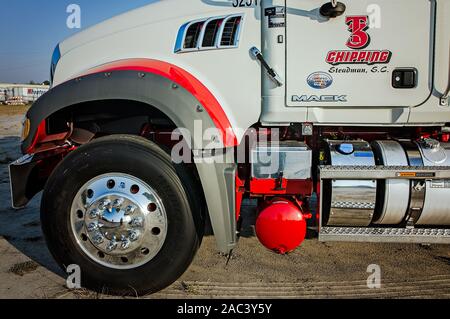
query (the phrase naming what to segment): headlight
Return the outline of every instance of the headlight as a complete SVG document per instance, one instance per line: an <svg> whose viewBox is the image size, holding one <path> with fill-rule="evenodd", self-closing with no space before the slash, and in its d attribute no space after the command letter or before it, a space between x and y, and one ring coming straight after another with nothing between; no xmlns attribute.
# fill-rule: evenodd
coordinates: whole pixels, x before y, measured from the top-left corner
<svg viewBox="0 0 450 319"><path fill-rule="evenodd" d="M61 53L60 51L59 44L58 44L55 49L53 53L51 62L50 79L51 83L53 83L53 81L57 65L61 57Z"/></svg>
<svg viewBox="0 0 450 319"><path fill-rule="evenodd" d="M30 133L31 123L29 119L25 117L23 121L22 122L22 133L21 138L22 142L26 140L28 137Z"/></svg>

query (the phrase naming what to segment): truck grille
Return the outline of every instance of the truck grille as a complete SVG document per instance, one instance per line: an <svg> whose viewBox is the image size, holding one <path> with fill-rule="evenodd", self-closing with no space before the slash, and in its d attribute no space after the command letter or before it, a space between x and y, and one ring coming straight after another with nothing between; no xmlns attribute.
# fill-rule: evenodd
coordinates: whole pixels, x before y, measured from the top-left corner
<svg viewBox="0 0 450 319"><path fill-rule="evenodd" d="M183 25L179 30L174 52L179 53L196 51L217 49L236 48L238 47L241 29L243 21L243 15L239 14L222 17L214 17L207 19L197 20L189 22Z"/></svg>

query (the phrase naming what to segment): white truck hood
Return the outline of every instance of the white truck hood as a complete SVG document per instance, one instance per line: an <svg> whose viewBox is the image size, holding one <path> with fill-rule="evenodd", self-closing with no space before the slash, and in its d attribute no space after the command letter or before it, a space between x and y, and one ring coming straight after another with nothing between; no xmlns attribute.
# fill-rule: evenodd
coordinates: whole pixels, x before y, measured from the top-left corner
<svg viewBox="0 0 450 319"><path fill-rule="evenodd" d="M228 6L230 2L224 1L196 0L159 0L150 4L127 12L104 21L78 33L68 38L60 43L61 54L63 55L73 49L113 34L126 32L131 29L141 27L147 25L178 18L185 17L187 21L192 17L196 16L200 13L206 14L210 12L214 12L221 9L224 5Z"/></svg>

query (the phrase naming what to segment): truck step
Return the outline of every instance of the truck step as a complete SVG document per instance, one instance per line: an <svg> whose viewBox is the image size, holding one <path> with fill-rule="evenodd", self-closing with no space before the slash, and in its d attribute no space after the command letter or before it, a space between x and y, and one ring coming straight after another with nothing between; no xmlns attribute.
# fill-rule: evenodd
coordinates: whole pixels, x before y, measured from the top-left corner
<svg viewBox="0 0 450 319"><path fill-rule="evenodd" d="M346 227L322 227L319 233L319 241L326 242L338 241L343 242L361 242L394 243L408 243L431 244L450 244L450 229L429 229L407 228L368 228Z"/></svg>

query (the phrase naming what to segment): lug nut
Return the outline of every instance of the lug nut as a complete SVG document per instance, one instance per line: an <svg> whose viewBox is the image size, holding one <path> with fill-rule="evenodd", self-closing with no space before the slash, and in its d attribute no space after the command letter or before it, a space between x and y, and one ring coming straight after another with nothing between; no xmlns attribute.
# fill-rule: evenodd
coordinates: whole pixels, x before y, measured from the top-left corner
<svg viewBox="0 0 450 319"><path fill-rule="evenodd" d="M134 227L142 227L144 222L143 219L144 218L138 217L134 218L133 218L131 222L131 226Z"/></svg>
<svg viewBox="0 0 450 319"><path fill-rule="evenodd" d="M133 242L138 240L140 235L140 232L138 231L132 231L131 233L130 231L129 237L130 241L132 241Z"/></svg>
<svg viewBox="0 0 450 319"><path fill-rule="evenodd" d="M93 209L89 214L89 217L92 219L97 219L95 218L99 217L99 211L97 209Z"/></svg>
<svg viewBox="0 0 450 319"><path fill-rule="evenodd" d="M123 241L121 245L121 249L123 250L127 250L130 246L130 241L126 240L127 241Z"/></svg>
<svg viewBox="0 0 450 319"><path fill-rule="evenodd" d="M99 205L99 209L103 210L108 209L112 208L111 207L111 201L109 199L105 199L101 201Z"/></svg>
<svg viewBox="0 0 450 319"><path fill-rule="evenodd" d="M135 210L136 212L136 207L131 205L129 207L128 205L125 211L125 215L130 215L134 214Z"/></svg>
<svg viewBox="0 0 450 319"><path fill-rule="evenodd" d="M93 241L95 245L99 245L103 243L104 241L104 237L99 233L98 233L93 237Z"/></svg>
<svg viewBox="0 0 450 319"><path fill-rule="evenodd" d="M130 246L131 243L130 242L125 236L122 236L121 243L121 249L123 250L127 250Z"/></svg>
<svg viewBox="0 0 450 319"><path fill-rule="evenodd" d="M92 222L94 223L90 223L88 226L88 231L91 232L98 230L99 226L98 227L98 223Z"/></svg>
<svg viewBox="0 0 450 319"><path fill-rule="evenodd" d="M113 207L117 209L118 210L120 210L123 203L124 203L124 199L123 198L119 198L119 199L114 200L113 205Z"/></svg>
<svg viewBox="0 0 450 319"><path fill-rule="evenodd" d="M117 243L115 236L113 238L108 245L107 248L106 248L108 252L111 252L117 249L118 244Z"/></svg>

